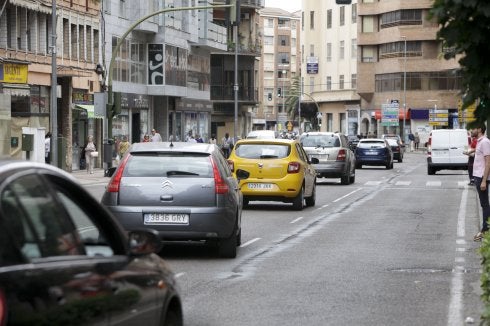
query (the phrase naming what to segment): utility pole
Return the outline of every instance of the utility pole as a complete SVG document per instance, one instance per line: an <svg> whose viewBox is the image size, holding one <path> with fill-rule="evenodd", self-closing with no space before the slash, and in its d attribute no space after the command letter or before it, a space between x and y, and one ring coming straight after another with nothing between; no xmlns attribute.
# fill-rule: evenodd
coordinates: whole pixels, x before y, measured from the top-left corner
<svg viewBox="0 0 490 326"><path fill-rule="evenodd" d="M404 39L404 73L403 77L404 83L403 81L404 87L404 93L403 112L403 122L402 139L405 144L405 137L406 117L406 69L407 57L406 53L407 47L406 48L407 44L406 36L402 36L402 39Z"/></svg>
<svg viewBox="0 0 490 326"><path fill-rule="evenodd" d="M56 48L57 37L56 32L57 25L56 10L56 0L52 0L52 45L51 43L52 58L51 71L52 69L51 78L51 90L50 113L50 118L51 140L50 148L51 156L51 164L58 167L58 135L57 112L57 72L56 57L57 53Z"/></svg>

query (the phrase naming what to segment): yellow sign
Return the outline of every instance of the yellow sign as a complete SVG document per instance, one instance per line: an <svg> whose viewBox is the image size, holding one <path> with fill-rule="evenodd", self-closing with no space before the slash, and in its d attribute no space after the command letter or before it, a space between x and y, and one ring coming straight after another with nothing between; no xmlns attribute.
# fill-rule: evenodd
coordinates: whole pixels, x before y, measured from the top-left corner
<svg viewBox="0 0 490 326"><path fill-rule="evenodd" d="M474 113L476 109L476 103L474 103L469 106L464 110L462 108L462 101L458 101L458 118L460 123L466 122L467 123L474 121L475 119Z"/></svg>
<svg viewBox="0 0 490 326"><path fill-rule="evenodd" d="M4 63L0 65L0 82L10 83L27 84L28 66L24 64L16 64Z"/></svg>

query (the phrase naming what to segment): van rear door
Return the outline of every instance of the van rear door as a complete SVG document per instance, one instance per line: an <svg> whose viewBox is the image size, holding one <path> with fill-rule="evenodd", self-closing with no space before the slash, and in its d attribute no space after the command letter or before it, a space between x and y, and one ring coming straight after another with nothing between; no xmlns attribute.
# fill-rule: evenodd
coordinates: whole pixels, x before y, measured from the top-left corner
<svg viewBox="0 0 490 326"><path fill-rule="evenodd" d="M468 157L462 153L468 149L468 132L462 128L458 130L452 130L449 134L450 144L449 148L449 152L450 162L458 164L462 163L466 163L468 161Z"/></svg>
<svg viewBox="0 0 490 326"><path fill-rule="evenodd" d="M450 162L449 154L450 146L450 138L448 130L439 130L431 132L431 151L432 163L437 164L444 164Z"/></svg>

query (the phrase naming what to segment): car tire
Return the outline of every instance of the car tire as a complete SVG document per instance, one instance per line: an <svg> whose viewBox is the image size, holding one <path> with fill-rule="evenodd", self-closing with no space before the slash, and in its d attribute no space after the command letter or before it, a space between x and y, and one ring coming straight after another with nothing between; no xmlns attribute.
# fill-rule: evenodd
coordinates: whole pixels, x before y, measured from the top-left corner
<svg viewBox="0 0 490 326"><path fill-rule="evenodd" d="M362 169L362 164L358 163L356 163L355 168L358 169Z"/></svg>
<svg viewBox="0 0 490 326"><path fill-rule="evenodd" d="M430 166L428 166L428 175L434 175L436 171L435 170L435 169Z"/></svg>
<svg viewBox="0 0 490 326"><path fill-rule="evenodd" d="M351 176L349 182L351 184L355 183L355 174Z"/></svg>
<svg viewBox="0 0 490 326"><path fill-rule="evenodd" d="M177 312L172 310L168 310L166 315L165 318L163 325L168 326L181 326L183 325L182 314L180 314Z"/></svg>
<svg viewBox="0 0 490 326"><path fill-rule="evenodd" d="M236 244L237 242L237 247L238 247L242 244L241 235L241 227L238 233L237 238Z"/></svg>
<svg viewBox="0 0 490 326"><path fill-rule="evenodd" d="M301 210L303 209L304 195L304 187L302 186L299 193L298 194L293 200L293 209L296 210Z"/></svg>
<svg viewBox="0 0 490 326"><path fill-rule="evenodd" d="M305 198L306 206L310 207L315 206L316 198L316 180L313 184L313 188L311 196Z"/></svg>
<svg viewBox="0 0 490 326"><path fill-rule="evenodd" d="M386 169L390 169L391 167L391 163L388 163L385 165Z"/></svg>
<svg viewBox="0 0 490 326"><path fill-rule="evenodd" d="M341 177L341 184L344 185L348 185L349 183L349 179L350 179L349 175L344 175L342 176Z"/></svg>
<svg viewBox="0 0 490 326"><path fill-rule="evenodd" d="M243 199L242 208L248 208L249 206L249 200L244 198Z"/></svg>
<svg viewBox="0 0 490 326"><path fill-rule="evenodd" d="M238 239L237 228L236 224L231 236L227 238L223 238L219 240L218 246L219 256L225 258L235 258L237 253Z"/></svg>
<svg viewBox="0 0 490 326"><path fill-rule="evenodd" d="M400 157L398 160L399 163L402 163L403 161L403 157Z"/></svg>

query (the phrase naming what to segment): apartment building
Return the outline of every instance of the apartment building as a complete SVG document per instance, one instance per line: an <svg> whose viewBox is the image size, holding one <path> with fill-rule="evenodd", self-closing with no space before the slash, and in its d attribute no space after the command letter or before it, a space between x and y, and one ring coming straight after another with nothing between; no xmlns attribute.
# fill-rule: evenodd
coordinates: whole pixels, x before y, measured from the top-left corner
<svg viewBox="0 0 490 326"><path fill-rule="evenodd" d="M233 27L226 23L226 11L218 8L214 10L214 23L228 27L228 46L227 51L211 51L211 97L212 103L211 132L221 139L226 132L244 138L252 128L252 115L256 110L259 100L258 76L259 60L262 44L262 38L260 34L258 10L264 7L264 0L240 0L240 19L237 32L237 39L235 39ZM235 57L237 57L237 109L235 113ZM217 0L214 4L225 4L225 0Z"/></svg>
<svg viewBox="0 0 490 326"><path fill-rule="evenodd" d="M318 120L319 130L324 131L341 132L347 134L358 134L360 118L360 98L357 92L358 83L357 64L358 51L357 46L358 19L357 8L357 1L353 0L351 5L340 6L333 1L302 0L301 49L303 102L312 102L318 106Z"/></svg>
<svg viewBox="0 0 490 326"><path fill-rule="evenodd" d="M387 1L361 0L358 4L358 75L357 90L361 98L361 133L381 134L387 132L394 132L404 135L405 140L409 132L419 132L422 145L427 140L429 132L434 128L458 128L457 108L461 83L458 60L444 60L443 55L445 50L441 42L436 39L439 26L428 18L433 1L425 0L402 1L398 0ZM383 119L383 107L390 103L399 103L399 113L393 124Z"/></svg>
<svg viewBox="0 0 490 326"><path fill-rule="evenodd" d="M53 34L51 1L47 0L30 1L24 0L12 0L2 3L0 10L0 105L0 154L20 159L25 157L21 144L23 127L38 128L45 128L46 132L50 130L51 72L52 49L56 48L57 100L57 122L59 134L60 154L59 166L67 170L78 166L80 148L85 140L81 135L96 135L100 133L101 123L96 117L93 110L94 92L99 91L99 83L95 68L100 59L100 38L99 11L100 5L99 1L77 0L60 0L56 2L57 12L56 40L53 45Z"/></svg>
<svg viewBox="0 0 490 326"><path fill-rule="evenodd" d="M285 105L287 96L290 92L291 84L294 78L300 76L301 63L300 58L300 35L301 17L299 12L291 13L279 8L263 8L260 12L260 28L263 44L259 69L259 75L260 85L258 90L260 102L252 120L253 129L262 130L290 131L298 129L299 118L295 117L294 112L289 113Z"/></svg>

